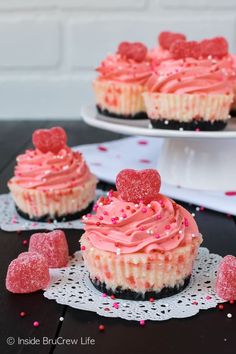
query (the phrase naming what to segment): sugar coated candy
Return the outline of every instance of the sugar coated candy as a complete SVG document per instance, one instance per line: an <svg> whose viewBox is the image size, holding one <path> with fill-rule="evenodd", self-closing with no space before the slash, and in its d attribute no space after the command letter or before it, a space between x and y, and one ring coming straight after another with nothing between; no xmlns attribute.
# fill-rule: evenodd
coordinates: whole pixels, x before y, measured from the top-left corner
<svg viewBox="0 0 236 354"><path fill-rule="evenodd" d="M150 203L150 202L158 199L161 182L160 176L157 170L153 169L147 169L139 171L134 170L130 169L125 169L120 172L117 176L116 183L117 190L123 200L130 202L138 203L141 201L146 204Z"/></svg>
<svg viewBox="0 0 236 354"><path fill-rule="evenodd" d="M11 262L8 268L6 279L6 288L11 292L20 294L21 293L29 293L34 292L38 290L46 288L50 281L49 270L47 262L45 258L41 254L33 252L23 252L15 259Z"/></svg>
<svg viewBox="0 0 236 354"><path fill-rule="evenodd" d="M224 257L221 262L219 266L218 271L216 285L216 291L217 293L222 299L227 300L236 300L236 257L232 256L233 255L229 255L225 257Z"/></svg>
<svg viewBox="0 0 236 354"><path fill-rule="evenodd" d="M49 268L58 268L67 266L69 254L67 241L65 235L65 233L61 230L55 230L47 233L36 233L31 236L29 246L29 250L33 252L37 252L43 255L46 259L48 263Z"/></svg>

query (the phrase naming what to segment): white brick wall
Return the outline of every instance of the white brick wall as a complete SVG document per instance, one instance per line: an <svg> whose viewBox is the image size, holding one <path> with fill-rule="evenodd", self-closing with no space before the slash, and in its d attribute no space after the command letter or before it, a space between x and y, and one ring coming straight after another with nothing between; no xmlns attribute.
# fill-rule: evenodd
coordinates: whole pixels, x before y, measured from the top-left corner
<svg viewBox="0 0 236 354"><path fill-rule="evenodd" d="M93 99L90 83L95 74L93 69L106 54L115 50L118 43L123 40L139 40L144 41L150 46L154 46L158 32L167 29L186 32L189 38L194 39L217 35L225 35L230 42L231 50L236 52L236 0L62 0L0 0L0 119L6 119L69 118L78 119L81 106Z"/></svg>

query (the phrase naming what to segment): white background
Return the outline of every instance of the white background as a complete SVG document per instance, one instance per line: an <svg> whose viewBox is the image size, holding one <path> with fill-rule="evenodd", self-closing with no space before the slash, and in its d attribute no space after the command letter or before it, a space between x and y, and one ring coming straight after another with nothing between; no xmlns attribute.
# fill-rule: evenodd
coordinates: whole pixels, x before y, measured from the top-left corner
<svg viewBox="0 0 236 354"><path fill-rule="evenodd" d="M92 100L91 80L94 76L94 68L107 53L114 51L120 41L125 40L139 40L144 41L151 47L155 46L158 32L162 30L173 30L186 32L189 38L194 39L219 35L227 36L232 51L236 51L236 0L0 0L0 119L37 119L41 118L58 119L78 119L81 105Z"/></svg>

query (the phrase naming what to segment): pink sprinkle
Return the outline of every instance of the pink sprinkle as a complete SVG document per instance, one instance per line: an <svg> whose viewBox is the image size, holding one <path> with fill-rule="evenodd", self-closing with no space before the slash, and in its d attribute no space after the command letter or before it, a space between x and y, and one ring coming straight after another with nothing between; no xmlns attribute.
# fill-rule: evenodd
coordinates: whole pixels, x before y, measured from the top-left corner
<svg viewBox="0 0 236 354"><path fill-rule="evenodd" d="M112 218L111 222L112 220L112 224L116 224L117 223L116 219Z"/></svg>
<svg viewBox="0 0 236 354"><path fill-rule="evenodd" d="M200 207L200 211L204 211L205 208L202 206Z"/></svg>
<svg viewBox="0 0 236 354"><path fill-rule="evenodd" d="M196 128L195 131L198 132L200 131L200 128Z"/></svg>
<svg viewBox="0 0 236 354"><path fill-rule="evenodd" d="M87 218L91 218L93 216L91 214L87 214Z"/></svg>
<svg viewBox="0 0 236 354"><path fill-rule="evenodd" d="M93 211L96 212L98 208L98 205L96 203L93 208Z"/></svg>
<svg viewBox="0 0 236 354"><path fill-rule="evenodd" d="M101 216L100 215L99 220L103 220L103 216Z"/></svg>
<svg viewBox="0 0 236 354"><path fill-rule="evenodd" d="M144 326L145 324L145 320L140 320L140 322L139 322L141 326Z"/></svg>
<svg viewBox="0 0 236 354"><path fill-rule="evenodd" d="M138 143L140 145L147 145L148 143L148 141L144 140L139 140Z"/></svg>
<svg viewBox="0 0 236 354"><path fill-rule="evenodd" d="M38 327L39 326L39 322L38 321L34 321L33 325L34 327Z"/></svg>
<svg viewBox="0 0 236 354"><path fill-rule="evenodd" d="M100 145L97 147L99 151L104 152L106 152L108 149L104 146Z"/></svg>
<svg viewBox="0 0 236 354"><path fill-rule="evenodd" d="M146 164L151 163L151 161L147 159L141 159L139 160L141 164L142 163Z"/></svg>
<svg viewBox="0 0 236 354"><path fill-rule="evenodd" d="M105 294L104 292L102 295L103 298L106 298L107 296L106 292Z"/></svg>
<svg viewBox="0 0 236 354"><path fill-rule="evenodd" d="M22 243L23 245L27 245L28 243L28 239L27 241L26 239L22 241Z"/></svg>
<svg viewBox="0 0 236 354"><path fill-rule="evenodd" d="M81 246L81 250L84 251L86 250L86 248L83 244L83 246Z"/></svg>
<svg viewBox="0 0 236 354"><path fill-rule="evenodd" d="M197 301L193 301L192 304L194 305L198 305L198 302Z"/></svg>
<svg viewBox="0 0 236 354"><path fill-rule="evenodd" d="M144 213L148 212L147 211L147 208L143 208L140 210Z"/></svg>
<svg viewBox="0 0 236 354"><path fill-rule="evenodd" d="M124 212L125 210L123 208L119 211Z"/></svg>
<svg viewBox="0 0 236 354"><path fill-rule="evenodd" d="M145 229L142 225L139 229L140 231L144 231Z"/></svg>
<svg viewBox="0 0 236 354"><path fill-rule="evenodd" d="M123 219L124 218L127 218L127 214L122 214Z"/></svg>
<svg viewBox="0 0 236 354"><path fill-rule="evenodd" d="M155 235L155 238L159 239L160 238L160 234L156 234L158 235Z"/></svg>
<svg viewBox="0 0 236 354"><path fill-rule="evenodd" d="M157 215L156 218L158 220L160 220L162 218L161 215Z"/></svg>
<svg viewBox="0 0 236 354"><path fill-rule="evenodd" d="M189 223L187 218L184 218L184 224L187 228L189 225Z"/></svg>
<svg viewBox="0 0 236 354"><path fill-rule="evenodd" d="M170 225L166 225L165 228L166 230L170 230L171 226Z"/></svg>
<svg viewBox="0 0 236 354"><path fill-rule="evenodd" d="M119 303L118 302L114 302L112 306L116 309L119 309Z"/></svg>
<svg viewBox="0 0 236 354"><path fill-rule="evenodd" d="M225 192L225 195L228 196L236 196L236 191L229 191Z"/></svg>
<svg viewBox="0 0 236 354"><path fill-rule="evenodd" d="M109 212L105 211L102 213L106 216L109 214L107 213Z"/></svg>
<svg viewBox="0 0 236 354"><path fill-rule="evenodd" d="M113 190L110 190L108 193L108 197L111 198L113 197Z"/></svg>
<svg viewBox="0 0 236 354"><path fill-rule="evenodd" d="M212 297L208 295L206 296L206 300L208 300L212 299Z"/></svg>

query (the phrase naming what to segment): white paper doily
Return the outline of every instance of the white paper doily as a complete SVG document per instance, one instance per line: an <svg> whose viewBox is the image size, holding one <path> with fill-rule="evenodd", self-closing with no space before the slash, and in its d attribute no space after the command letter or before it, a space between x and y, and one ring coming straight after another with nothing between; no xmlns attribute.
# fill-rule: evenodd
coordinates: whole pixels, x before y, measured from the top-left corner
<svg viewBox="0 0 236 354"><path fill-rule="evenodd" d="M17 212L15 208L14 202L9 192L8 194L4 194L0 195L0 226L2 230L7 231L16 231L33 230L44 229L51 230L60 228L61 229L71 228L76 229L83 229L83 224L81 223L81 219L65 222L58 222L56 221L52 223L31 221L25 219L20 216ZM97 189L96 194L96 199L97 199L106 192Z"/></svg>
<svg viewBox="0 0 236 354"><path fill-rule="evenodd" d="M210 254L207 248L200 248L198 256L195 263L190 283L181 293L164 299L156 300L152 303L149 301L136 301L116 299L112 300L109 296L103 298L103 294L94 288L88 277L88 272L85 268L81 252L76 252L71 259L68 267L60 269L50 269L51 282L50 286L44 293L45 298L56 300L57 303L68 305L76 309L92 311L102 316L111 317L119 317L128 320L150 320L159 321L174 318L186 318L197 314L201 310L215 307L220 302L225 301L218 297L214 290L218 265L222 257L216 254Z"/></svg>

